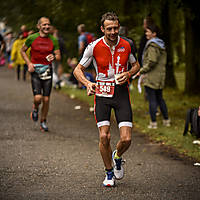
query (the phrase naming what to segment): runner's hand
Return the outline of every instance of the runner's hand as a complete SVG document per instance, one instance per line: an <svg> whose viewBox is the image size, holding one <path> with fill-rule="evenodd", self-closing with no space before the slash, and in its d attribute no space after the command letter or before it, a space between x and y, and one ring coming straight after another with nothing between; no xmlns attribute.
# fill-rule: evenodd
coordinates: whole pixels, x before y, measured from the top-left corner
<svg viewBox="0 0 200 200"><path fill-rule="evenodd" d="M90 96L95 94L95 90L97 86L96 83L94 83L90 82L89 84L88 82L87 89L87 95Z"/></svg>
<svg viewBox="0 0 200 200"><path fill-rule="evenodd" d="M55 58L54 54L50 54L46 57L47 61L52 62Z"/></svg>
<svg viewBox="0 0 200 200"><path fill-rule="evenodd" d="M142 74L139 72L141 71L137 72L136 76L140 76Z"/></svg>
<svg viewBox="0 0 200 200"><path fill-rule="evenodd" d="M117 79L120 85L121 85L128 81L129 80L129 76L128 72L124 72L122 73L121 73Z"/></svg>
<svg viewBox="0 0 200 200"><path fill-rule="evenodd" d="M30 63L28 66L28 71L30 72L34 72L35 71L33 63Z"/></svg>

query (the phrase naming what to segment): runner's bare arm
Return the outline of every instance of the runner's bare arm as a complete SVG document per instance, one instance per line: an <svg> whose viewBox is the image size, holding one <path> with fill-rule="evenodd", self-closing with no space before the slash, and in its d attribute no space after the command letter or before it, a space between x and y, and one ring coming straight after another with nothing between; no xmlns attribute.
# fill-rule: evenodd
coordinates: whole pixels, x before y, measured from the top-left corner
<svg viewBox="0 0 200 200"><path fill-rule="evenodd" d="M131 64L132 66L132 67L128 72L129 78L130 78L139 71L140 67L139 63L138 62L137 60L136 62L135 62Z"/></svg>
<svg viewBox="0 0 200 200"><path fill-rule="evenodd" d="M88 96L95 94L96 83L93 83L86 78L84 74L85 68L85 67L80 64L78 64L74 70L74 72L73 73L77 80L81 82L81 83L87 87L87 92Z"/></svg>
<svg viewBox="0 0 200 200"><path fill-rule="evenodd" d="M60 61L61 59L61 54L59 49L57 50L55 50L54 53L55 60Z"/></svg>
<svg viewBox="0 0 200 200"><path fill-rule="evenodd" d="M50 54L46 57L49 62L52 62L54 60L60 61L61 60L61 56L59 48L58 50L53 50L55 51L51 54Z"/></svg>
<svg viewBox="0 0 200 200"><path fill-rule="evenodd" d="M28 48L24 43L23 45L20 52L21 52L22 57L25 61L28 67L28 71L30 72L34 72L34 67L33 62L32 64L27 54L26 55L26 50L27 52Z"/></svg>

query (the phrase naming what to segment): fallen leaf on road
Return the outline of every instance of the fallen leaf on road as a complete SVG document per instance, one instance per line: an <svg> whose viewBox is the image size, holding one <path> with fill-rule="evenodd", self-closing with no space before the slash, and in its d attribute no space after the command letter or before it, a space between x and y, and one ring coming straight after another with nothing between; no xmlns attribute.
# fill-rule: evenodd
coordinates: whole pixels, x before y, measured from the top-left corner
<svg viewBox="0 0 200 200"><path fill-rule="evenodd" d="M193 144L197 144L200 145L200 140L195 140L194 139Z"/></svg>
<svg viewBox="0 0 200 200"><path fill-rule="evenodd" d="M81 109L81 106L75 106L74 109L77 110Z"/></svg>
<svg viewBox="0 0 200 200"><path fill-rule="evenodd" d="M194 163L194 166L200 166L200 163Z"/></svg>

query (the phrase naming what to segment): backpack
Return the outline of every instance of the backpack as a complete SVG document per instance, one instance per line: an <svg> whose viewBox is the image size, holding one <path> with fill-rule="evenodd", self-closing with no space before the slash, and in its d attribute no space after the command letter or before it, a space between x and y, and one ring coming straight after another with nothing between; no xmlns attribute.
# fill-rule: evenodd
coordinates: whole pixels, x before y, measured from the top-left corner
<svg viewBox="0 0 200 200"><path fill-rule="evenodd" d="M94 35L92 33L86 32L85 34L87 42L86 46L90 43L94 41L95 39Z"/></svg>
<svg viewBox="0 0 200 200"><path fill-rule="evenodd" d="M4 55L3 54L0 58L0 66L2 66L6 64L6 60Z"/></svg>
<svg viewBox="0 0 200 200"><path fill-rule="evenodd" d="M184 137L187 134L189 126L190 124L190 133L197 138L200 138L200 117L198 116L198 112L199 108L192 108L188 110L186 115L185 128L183 134Z"/></svg>

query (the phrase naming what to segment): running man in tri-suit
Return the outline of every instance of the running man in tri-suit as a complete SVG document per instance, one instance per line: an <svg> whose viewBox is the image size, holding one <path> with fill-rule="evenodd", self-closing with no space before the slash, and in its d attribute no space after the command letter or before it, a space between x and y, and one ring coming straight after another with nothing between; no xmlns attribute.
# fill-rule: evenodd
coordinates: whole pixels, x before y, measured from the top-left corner
<svg viewBox="0 0 200 200"><path fill-rule="evenodd" d="M104 34L104 36L96 40L88 45L80 62L75 69L74 72L75 77L87 87L87 94L91 95L95 94L95 117L99 131L99 139L100 137L99 146L101 155L105 166L106 174L105 180L103 182L104 186L115 186L115 178L119 179L123 178L124 174L122 155L129 147L131 143L132 123L132 110L129 95L128 82L129 78L139 70L139 65L134 56L132 51L133 49L129 42L119 37L119 29L120 25L119 20L116 14L111 12L103 14L101 21L101 30ZM112 152L110 142L111 135L110 134L110 117L112 108L114 109L116 118L120 132L120 139L116 146L116 150ZM89 82L84 75L84 70L89 66L92 61L96 70L96 83ZM132 67L128 72L128 62L131 62Z"/></svg>
<svg viewBox="0 0 200 200"><path fill-rule="evenodd" d="M21 50L21 54L25 61L28 66L28 70L31 74L31 79L32 87L34 98L33 108L31 113L31 117L33 121L38 121L38 115L39 105L42 103L40 122L40 129L43 131L48 131L47 123L46 123L49 106L49 102L52 86L52 61L61 59L59 47L58 40L50 34L50 28L51 24L49 19L45 17L41 17L38 21L37 26L39 32L33 34L28 37L23 46ZM27 56L26 52L29 47L31 47L31 59Z"/></svg>

